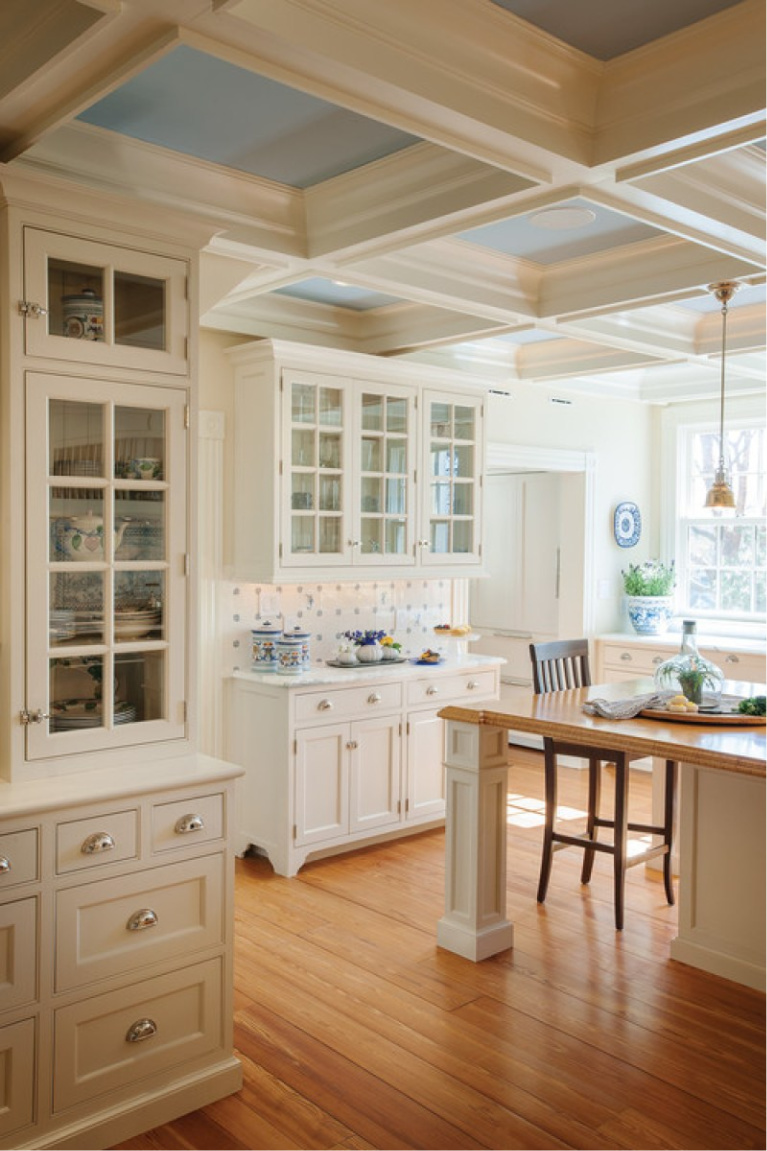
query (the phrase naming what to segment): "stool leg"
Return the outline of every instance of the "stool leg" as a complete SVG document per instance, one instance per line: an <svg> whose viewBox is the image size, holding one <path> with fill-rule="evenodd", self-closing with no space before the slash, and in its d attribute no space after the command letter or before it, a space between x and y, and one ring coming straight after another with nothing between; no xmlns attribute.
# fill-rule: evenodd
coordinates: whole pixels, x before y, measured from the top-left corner
<svg viewBox="0 0 767 1151"><path fill-rule="evenodd" d="M667 849L663 859L663 870L664 884L667 901L672 906L675 900L672 882L672 849L677 773L677 765L675 761L667 760L665 766L664 828L664 843Z"/></svg>
<svg viewBox="0 0 767 1151"><path fill-rule="evenodd" d="M622 930L624 921L624 898L627 840L627 783L628 779L627 762L625 753L618 753L615 758L616 773L615 782L614 847L614 884L615 922L616 930Z"/></svg>
<svg viewBox="0 0 767 1151"><path fill-rule="evenodd" d="M557 804L557 780L556 757L552 741L548 737L544 737L544 769L545 791L545 822L543 848L541 867L537 897L537 901L542 904L545 900L550 877L553 855L553 836Z"/></svg>
<svg viewBox="0 0 767 1151"><path fill-rule="evenodd" d="M601 761L595 757L589 757L589 778L588 803L586 834L591 841L595 841L599 832L594 822L599 815L601 783ZM595 852L593 848L585 847L581 878L581 884L588 884L592 874Z"/></svg>

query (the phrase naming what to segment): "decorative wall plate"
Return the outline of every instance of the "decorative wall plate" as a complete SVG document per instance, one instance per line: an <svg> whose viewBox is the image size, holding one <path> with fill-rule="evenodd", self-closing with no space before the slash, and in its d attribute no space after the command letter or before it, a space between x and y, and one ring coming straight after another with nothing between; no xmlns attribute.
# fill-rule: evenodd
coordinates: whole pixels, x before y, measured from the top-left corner
<svg viewBox="0 0 767 1151"><path fill-rule="evenodd" d="M638 543L641 533L641 516L637 504L630 502L621 502L616 506L614 514L614 536L617 543L620 547L633 547Z"/></svg>

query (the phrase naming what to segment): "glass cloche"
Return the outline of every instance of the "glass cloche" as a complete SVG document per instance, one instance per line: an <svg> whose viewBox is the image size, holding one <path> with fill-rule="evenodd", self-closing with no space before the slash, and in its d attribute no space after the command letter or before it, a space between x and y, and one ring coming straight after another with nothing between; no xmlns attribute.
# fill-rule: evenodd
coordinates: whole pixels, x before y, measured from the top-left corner
<svg viewBox="0 0 767 1151"><path fill-rule="evenodd" d="M679 653L661 664L655 674L655 685L661 689L680 692L693 703L701 704L704 691L717 697L721 695L724 677L722 670L714 664L702 657L697 648L696 621L684 620L683 625L682 640Z"/></svg>

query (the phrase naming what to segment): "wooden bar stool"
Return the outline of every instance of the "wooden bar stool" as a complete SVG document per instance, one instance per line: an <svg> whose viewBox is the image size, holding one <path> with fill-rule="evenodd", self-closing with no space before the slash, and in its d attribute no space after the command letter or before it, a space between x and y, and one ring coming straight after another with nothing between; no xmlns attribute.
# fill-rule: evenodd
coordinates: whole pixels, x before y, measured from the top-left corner
<svg viewBox="0 0 767 1151"><path fill-rule="evenodd" d="M663 825L643 824L628 821L628 796L629 764L641 756L544 737L545 819L543 851L537 898L539 903L544 903L548 887L554 852L566 846L576 846L585 849L580 882L586 884L590 881L596 851L611 854L614 862L614 905L616 930L622 930L624 922L625 869L663 854L663 873L666 898L670 906L675 903L671 872L671 852L676 790L677 763L668 759L665 764L664 812ZM529 649L533 670L534 689L536 694L588 686L591 682L587 639L530 645ZM557 762L560 755L583 758L588 761L588 791L586 832L580 835L556 831L557 793ZM615 764L615 799L612 819L600 816L601 769L602 763ZM629 831L662 836L662 842L630 857L627 853L627 837ZM613 830L612 842L603 842L597 839L599 827Z"/></svg>

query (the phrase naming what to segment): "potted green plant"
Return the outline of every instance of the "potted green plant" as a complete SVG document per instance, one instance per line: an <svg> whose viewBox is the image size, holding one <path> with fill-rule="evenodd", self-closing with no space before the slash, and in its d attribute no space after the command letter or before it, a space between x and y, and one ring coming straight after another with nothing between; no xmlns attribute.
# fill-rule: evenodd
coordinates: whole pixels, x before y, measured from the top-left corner
<svg viewBox="0 0 767 1151"><path fill-rule="evenodd" d="M641 564L629 564L628 569L622 572L624 588L627 598L627 608L630 622L638 634L659 634L664 633L673 614L676 574L674 560L668 565L654 558Z"/></svg>

